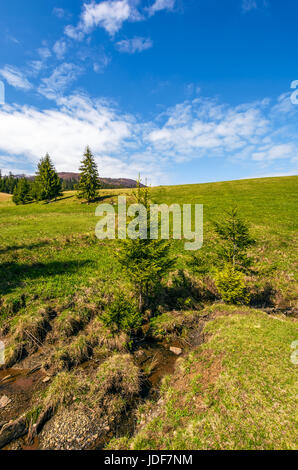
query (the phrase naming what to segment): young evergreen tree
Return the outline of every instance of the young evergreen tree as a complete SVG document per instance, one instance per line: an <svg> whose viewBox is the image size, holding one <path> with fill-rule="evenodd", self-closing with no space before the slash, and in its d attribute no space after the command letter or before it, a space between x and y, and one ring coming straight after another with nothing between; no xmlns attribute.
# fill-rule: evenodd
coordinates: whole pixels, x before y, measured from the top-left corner
<svg viewBox="0 0 298 470"><path fill-rule="evenodd" d="M147 238L128 239L121 241L118 257L123 269L132 283L134 287L138 300L138 308L142 314L149 305L150 297L154 295L160 286L163 277L167 274L174 264L174 260L169 256L170 244L169 240L150 239L150 203L149 201L150 191L149 187L140 187L140 181L138 181L137 189L134 195L137 203L145 206L147 215Z"/></svg>
<svg viewBox="0 0 298 470"><path fill-rule="evenodd" d="M61 181L50 158L48 154L43 158L41 159L38 165L38 169L35 180L33 192L36 199L39 200L47 200L49 201L58 197L62 195L61 188Z"/></svg>
<svg viewBox="0 0 298 470"><path fill-rule="evenodd" d="M235 270L244 271L251 265L251 260L247 254L248 248L256 242L251 236L247 224L239 217L237 208L235 207L227 212L224 220L220 222L215 222L215 231L219 236L221 241L217 249L217 254L219 258L224 264L229 263Z"/></svg>
<svg viewBox="0 0 298 470"><path fill-rule="evenodd" d="M1 174L0 185L0 192L8 193L9 194L13 194L14 189L17 184L18 180L16 177L14 177L10 172L9 176L2 176Z"/></svg>
<svg viewBox="0 0 298 470"><path fill-rule="evenodd" d="M20 178L17 183L17 184L14 189L13 196L13 202L18 205L20 204L24 204L32 200L31 191L31 186L29 182L26 178Z"/></svg>
<svg viewBox="0 0 298 470"><path fill-rule="evenodd" d="M78 198L82 198L87 200L88 204L97 197L98 192L97 192L100 187L99 179L98 170L94 157L89 147L87 147L85 152L84 157L81 163L80 172L80 179L77 187L78 189Z"/></svg>

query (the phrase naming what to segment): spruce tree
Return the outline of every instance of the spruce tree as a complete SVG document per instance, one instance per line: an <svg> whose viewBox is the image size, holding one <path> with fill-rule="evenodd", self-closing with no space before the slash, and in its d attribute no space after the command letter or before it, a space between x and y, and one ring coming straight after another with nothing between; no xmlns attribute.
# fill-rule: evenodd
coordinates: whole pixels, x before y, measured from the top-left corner
<svg viewBox="0 0 298 470"><path fill-rule="evenodd" d="M99 179L98 170L94 157L89 147L87 147L85 152L84 157L81 163L80 172L80 179L78 185L78 198L82 198L87 200L88 204L97 197L97 192L100 187Z"/></svg>
<svg viewBox="0 0 298 470"><path fill-rule="evenodd" d="M147 187L141 187L139 179L137 186L137 190L134 194L137 203L145 206L147 214L147 238L127 239L120 242L120 249L118 253L118 257L124 271L132 283L138 299L138 303L139 311L143 313L150 305L150 299L154 296L161 285L162 278L167 274L175 262L170 256L170 244L169 240L150 239L150 189Z"/></svg>
<svg viewBox="0 0 298 470"><path fill-rule="evenodd" d="M57 197L62 195L61 188L61 183L60 179L50 158L49 154L45 154L47 155L39 161L38 168L35 180L33 192L37 200L47 200L56 199Z"/></svg>
<svg viewBox="0 0 298 470"><path fill-rule="evenodd" d="M225 217L221 222L215 222L215 231L220 238L220 242L217 247L217 253L219 260L225 264L230 264L235 269L241 271L246 271L253 261L248 257L247 252L249 247L255 244L255 240L250 236L248 225L244 222L238 214L238 210L235 206L228 211L226 212Z"/></svg>
<svg viewBox="0 0 298 470"><path fill-rule="evenodd" d="M31 193L30 195L31 190L31 186L29 182L26 178L20 178L17 183L17 184L14 189L13 196L13 202L18 205L19 204L24 204L30 201L32 198Z"/></svg>

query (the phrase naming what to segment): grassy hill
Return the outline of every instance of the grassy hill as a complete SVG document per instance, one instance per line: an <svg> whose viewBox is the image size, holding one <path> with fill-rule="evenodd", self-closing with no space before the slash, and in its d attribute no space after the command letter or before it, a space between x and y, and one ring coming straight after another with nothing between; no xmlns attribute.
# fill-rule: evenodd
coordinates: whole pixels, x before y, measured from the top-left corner
<svg viewBox="0 0 298 470"><path fill-rule="evenodd" d="M36 419L43 408L54 402L59 410L41 433L41 448L59 448L70 441L67 433L53 437L54 430L63 423L73 429L72 422L79 423L82 407L98 407L98 417L94 426L92 416L86 425L86 439L79 441L74 437L70 448L88 447L87 440L99 425L103 427L103 437L94 439L92 446L118 448L294 448L294 430L295 402L294 365L290 360L292 343L297 337L297 323L293 316L297 310L297 228L296 217L298 176L193 185L158 187L152 189L152 201L160 203L198 203L204 205L204 244L201 253L209 272L202 277L193 270L189 253L184 250L182 241L172 242L172 252L176 260L175 272L165 282L168 298L159 315L144 326L152 342L129 350L124 336L113 337L100 325L100 316L117 291L131 292L129 281L124 277L116 256L118 241L99 241L94 234L96 222L95 209L100 202L117 202L117 195L126 195L131 200L131 189L101 190L100 201L87 205L76 199L74 192L66 192L62 198L50 204L38 203L16 206L11 202L11 196L0 194L0 262L1 268L0 291L0 326L11 366L28 369L40 364L50 380L35 394L29 389L26 401L17 402L0 412L0 422L33 411ZM212 279L212 255L216 241L212 222L224 217L224 211L236 203L241 215L248 223L257 243L251 250L256 272L246 279L253 293L251 307L233 307L219 304ZM183 356L175 364L176 356L168 351L173 345L183 348ZM104 396L96 387L98 380L106 392ZM175 275L180 288L173 288ZM162 376L163 384L159 391Z"/></svg>
<svg viewBox="0 0 298 470"><path fill-rule="evenodd" d="M94 232L96 223L95 210L99 202L88 205L77 200L74 192L67 192L62 199L50 204L41 203L15 207L9 195L0 198L0 254L2 263L9 263L0 282L0 294L22 295L24 287L33 294L58 298L65 296L93 284L95 277L99 282L107 277L112 282L122 282L122 277L113 253L117 246L117 241L99 242L95 237ZM257 240L257 244L253 251L262 273L261 279L269 279L280 292L281 300L290 305L295 298L295 284L294 280L297 240L297 220L296 216L298 177L283 177L204 184L152 188L152 199L159 203L198 203L204 205L204 245L201 253L208 253L212 250L213 236L211 221L218 220L231 205L237 203L241 215L249 222L253 234ZM130 196L131 190L105 190L101 192L102 202L116 202L119 194ZM173 250L177 256L177 268L185 268L186 253L181 242L173 242Z"/></svg>

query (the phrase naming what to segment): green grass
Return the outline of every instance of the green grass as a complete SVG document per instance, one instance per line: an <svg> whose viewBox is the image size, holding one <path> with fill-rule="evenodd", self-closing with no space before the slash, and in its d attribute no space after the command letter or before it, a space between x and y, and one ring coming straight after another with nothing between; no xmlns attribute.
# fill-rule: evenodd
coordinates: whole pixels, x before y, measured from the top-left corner
<svg viewBox="0 0 298 470"><path fill-rule="evenodd" d="M212 308L219 316L206 325L204 332L209 337L204 344L192 351L186 359L181 360L174 376L165 380L161 397L161 404L152 404L139 419L148 421L139 428L134 438L111 441L109 449L201 449L294 449L297 443L297 386L295 365L290 362L291 344L297 337L297 324L295 320L284 317L272 317L261 312L233 307L220 306Z"/></svg>
<svg viewBox="0 0 298 470"><path fill-rule="evenodd" d="M213 252L216 241L211 222L222 217L225 210L236 203L242 216L249 224L257 243L251 250L257 272L249 281L256 291L269 284L276 290L275 299L278 306L294 308L297 300L296 242L297 238L296 209L298 177L281 177L207 184L152 188L152 201L160 203L199 203L204 205L204 246L199 253L203 258L209 271L207 280L193 271L189 262L190 254L184 250L184 240L172 242L172 253L176 260L175 270L186 270L175 277L172 272L165 293L172 301L171 308L166 310L160 304L160 315L151 321L151 333L160 339L181 335L186 339L189 328L194 328L200 317L207 313L221 314L207 325L205 331L208 341L182 360L173 378L165 380L162 393L162 406L148 403L146 410L146 420L133 438L112 441L109 447L183 449L188 448L267 449L294 448L294 422L296 409L294 381L294 365L290 362L291 344L297 337L297 324L293 319L280 316L275 318L250 309L211 305L200 311L201 303L208 298L192 296L192 288L209 283L212 289ZM66 366L64 355L74 367L87 358L91 346L95 356L110 362L111 351L118 351L121 358L128 340L125 334L114 337L104 330L99 317L119 289L133 296L132 287L121 271L116 255L118 241L98 241L94 233L96 223L95 210L100 202L116 202L118 193L131 199L131 190L102 190L100 201L87 205L76 199L74 191L65 193L63 198L50 204L38 203L15 207L10 196L0 194L0 327L11 328L6 337L8 358L13 366L25 348L29 354L36 349L28 335L29 330L41 343L49 322L52 329L45 340L52 353L56 351L57 370ZM72 398L72 373L61 372L49 393L65 403ZM70 329L61 336L61 327L67 328L66 316ZM113 406L122 410L115 397ZM175 290L177 299L171 298Z"/></svg>
<svg viewBox="0 0 298 470"><path fill-rule="evenodd" d="M62 199L50 204L36 203L16 207L12 202L10 196L3 195L0 199L0 259L3 274L0 280L0 295L5 303L17 303L23 294L41 299L63 299L81 291L84 296L87 288L97 286L99 290L108 291L118 285L126 285L115 256L118 241L98 241L94 234L96 222L95 209L99 202L88 205L77 200L74 192L67 192ZM295 298L295 274L297 227L295 215L297 197L298 177L282 177L195 185L160 187L152 188L152 200L161 203L202 203L204 207L204 232L205 242L201 252L207 256L212 250L214 238L211 222L222 216L224 210L236 203L242 216L248 221L258 244L252 250L261 271L263 279L273 280L275 286L291 301ZM184 250L184 242L174 241L173 252L176 258L178 268L185 268L189 253ZM132 190L101 190L102 202L117 201L117 194L130 195Z"/></svg>

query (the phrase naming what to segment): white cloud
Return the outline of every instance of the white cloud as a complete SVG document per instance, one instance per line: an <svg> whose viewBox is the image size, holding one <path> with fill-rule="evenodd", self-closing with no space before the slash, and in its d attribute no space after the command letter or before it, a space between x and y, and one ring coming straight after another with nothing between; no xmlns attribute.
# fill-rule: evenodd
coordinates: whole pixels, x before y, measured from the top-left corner
<svg viewBox="0 0 298 470"><path fill-rule="evenodd" d="M106 55L103 53L102 55L97 57L96 60L93 64L93 68L94 72L99 73L103 73L106 68L110 62L110 58Z"/></svg>
<svg viewBox="0 0 298 470"><path fill-rule="evenodd" d="M124 40L122 40L116 43L116 45L119 51L127 53L132 54L136 52L140 52L148 49L152 47L153 43L151 39L149 38L137 37L133 37L135 38Z"/></svg>
<svg viewBox="0 0 298 470"><path fill-rule="evenodd" d="M266 100L234 106L223 104L215 100L201 97L178 104L165 112L152 121L145 121L135 116L122 112L107 100L92 100L86 96L78 94L68 97L61 97L56 89L57 84L66 86L64 74L58 71L55 76L50 78L44 85L51 97L57 99L54 109L39 110L28 106L3 106L0 110L0 155L5 155L4 167L10 169L35 166L40 157L49 151L59 171L77 171L85 145L90 145L105 176L115 176L136 177L139 171L144 177L153 175L152 184L165 183L174 165L193 161L199 158L220 158L234 162L235 165L250 166L255 174L260 170L285 172L298 158L298 138L296 130L287 124L280 127L280 117L273 112L275 102L270 103ZM63 64L69 66L72 71L72 64Z"/></svg>
<svg viewBox="0 0 298 470"><path fill-rule="evenodd" d="M252 154L252 159L256 161L269 161L278 159L293 158L298 155L298 148L295 149L294 145L290 144L281 144L279 145L275 145L267 149L264 149L264 151L258 152Z"/></svg>
<svg viewBox="0 0 298 470"><path fill-rule="evenodd" d="M72 82L76 80L78 76L81 72L81 68L71 63L63 63L54 70L50 76L50 77L42 79L42 83L37 91L49 99L55 99L60 96L62 96L66 89Z"/></svg>
<svg viewBox="0 0 298 470"><path fill-rule="evenodd" d="M120 29L125 21L138 21L142 19L142 17L135 7L137 1L129 0L108 0L98 3L93 2L89 3L84 3L80 20L77 26L68 25L65 29L65 34L69 37L76 40L82 40L86 34L90 33L92 29L98 26L104 28L113 37Z"/></svg>
<svg viewBox="0 0 298 470"><path fill-rule="evenodd" d="M38 49L37 50L37 51L40 56L43 60L45 60L50 57L51 57L52 54L48 47L42 47Z"/></svg>
<svg viewBox="0 0 298 470"><path fill-rule="evenodd" d="M268 0L242 0L242 11L245 13L263 7L267 7L269 4Z"/></svg>
<svg viewBox="0 0 298 470"><path fill-rule="evenodd" d="M1 76L6 80L8 84L16 88L21 89L26 91L31 89L32 87L31 83L30 83L21 71L15 67L7 65L4 68L0 69L0 76Z"/></svg>
<svg viewBox="0 0 298 470"><path fill-rule="evenodd" d="M148 8L148 12L150 16L152 16L157 12L163 10L173 10L175 5L176 0L155 0L155 2Z"/></svg>
<svg viewBox="0 0 298 470"><path fill-rule="evenodd" d="M146 161L138 163L138 159L131 158L127 150L130 149L134 140L135 124L134 118L121 113L107 102L99 100L91 101L87 96L77 95L59 99L57 109L48 109L41 111L29 106L12 106L0 109L0 155L6 155L5 161L1 162L5 168L10 169L21 168L17 162L26 157L28 163L34 167L41 157L47 152L51 155L58 171L77 171L80 163L85 146L89 144L96 157L102 176L127 177L137 177L138 171L147 176L154 168L158 176L161 172L156 164ZM11 162L7 161L10 155Z"/></svg>
<svg viewBox="0 0 298 470"><path fill-rule="evenodd" d="M63 8L59 8L57 7L53 9L53 14L59 18L61 19L62 18L65 16L65 10Z"/></svg>
<svg viewBox="0 0 298 470"><path fill-rule="evenodd" d="M269 122L263 114L260 105L245 105L233 108L228 106L218 105L215 101L197 98L192 101L187 101L172 108L166 114L166 121L163 125L151 130L146 137L147 141L157 150L167 154L178 160L182 157L188 159L206 155L212 151L213 155L223 155L228 152L238 152L250 143L260 144L264 135L268 134Z"/></svg>
<svg viewBox="0 0 298 470"><path fill-rule="evenodd" d="M100 101L93 103L86 97L78 95L59 99L58 109L40 111L32 107L25 106L21 107L13 106L0 110L0 146L6 154L17 155L25 155L34 163L47 151L55 157L58 169L65 170L69 167L73 167L73 163L78 164L85 145L89 144L95 152L112 152L119 147L122 140L130 135L130 121L119 118L114 110Z"/></svg>
<svg viewBox="0 0 298 470"><path fill-rule="evenodd" d="M114 1L105 1L98 4L92 3L88 4L84 4L84 10L82 14L82 21L84 29L88 31L89 30L96 26L100 26L104 28L108 33L112 35L116 33L122 26L123 22L129 19L131 15L131 8L127 0L118 0Z"/></svg>
<svg viewBox="0 0 298 470"><path fill-rule="evenodd" d="M75 27L71 25L69 25L65 27L64 31L65 35L72 39L79 41L82 41L84 38L84 32L80 30L80 27Z"/></svg>
<svg viewBox="0 0 298 470"><path fill-rule="evenodd" d="M175 6L176 0L155 0L153 4L143 10L144 14L139 11L137 7L139 6L140 0L105 0L98 3L93 0L91 3L84 3L78 26L68 25L65 29L65 34L70 38L81 41L85 35L90 33L95 27L101 27L106 30L109 35L113 37L122 27L124 22L129 21L133 22L145 20L147 18L162 10L173 10Z"/></svg>
<svg viewBox="0 0 298 470"><path fill-rule="evenodd" d="M57 57L60 60L64 58L67 48L67 44L65 40L61 39L57 41L56 41L53 47L53 50Z"/></svg>
<svg viewBox="0 0 298 470"><path fill-rule="evenodd" d="M9 41L14 43L15 44L21 44L21 43L15 36L8 34L6 37Z"/></svg>
<svg viewBox="0 0 298 470"><path fill-rule="evenodd" d="M39 74L39 73L42 69L44 64L43 61L39 60L35 60L30 62L29 61L27 72L28 75L35 76Z"/></svg>

